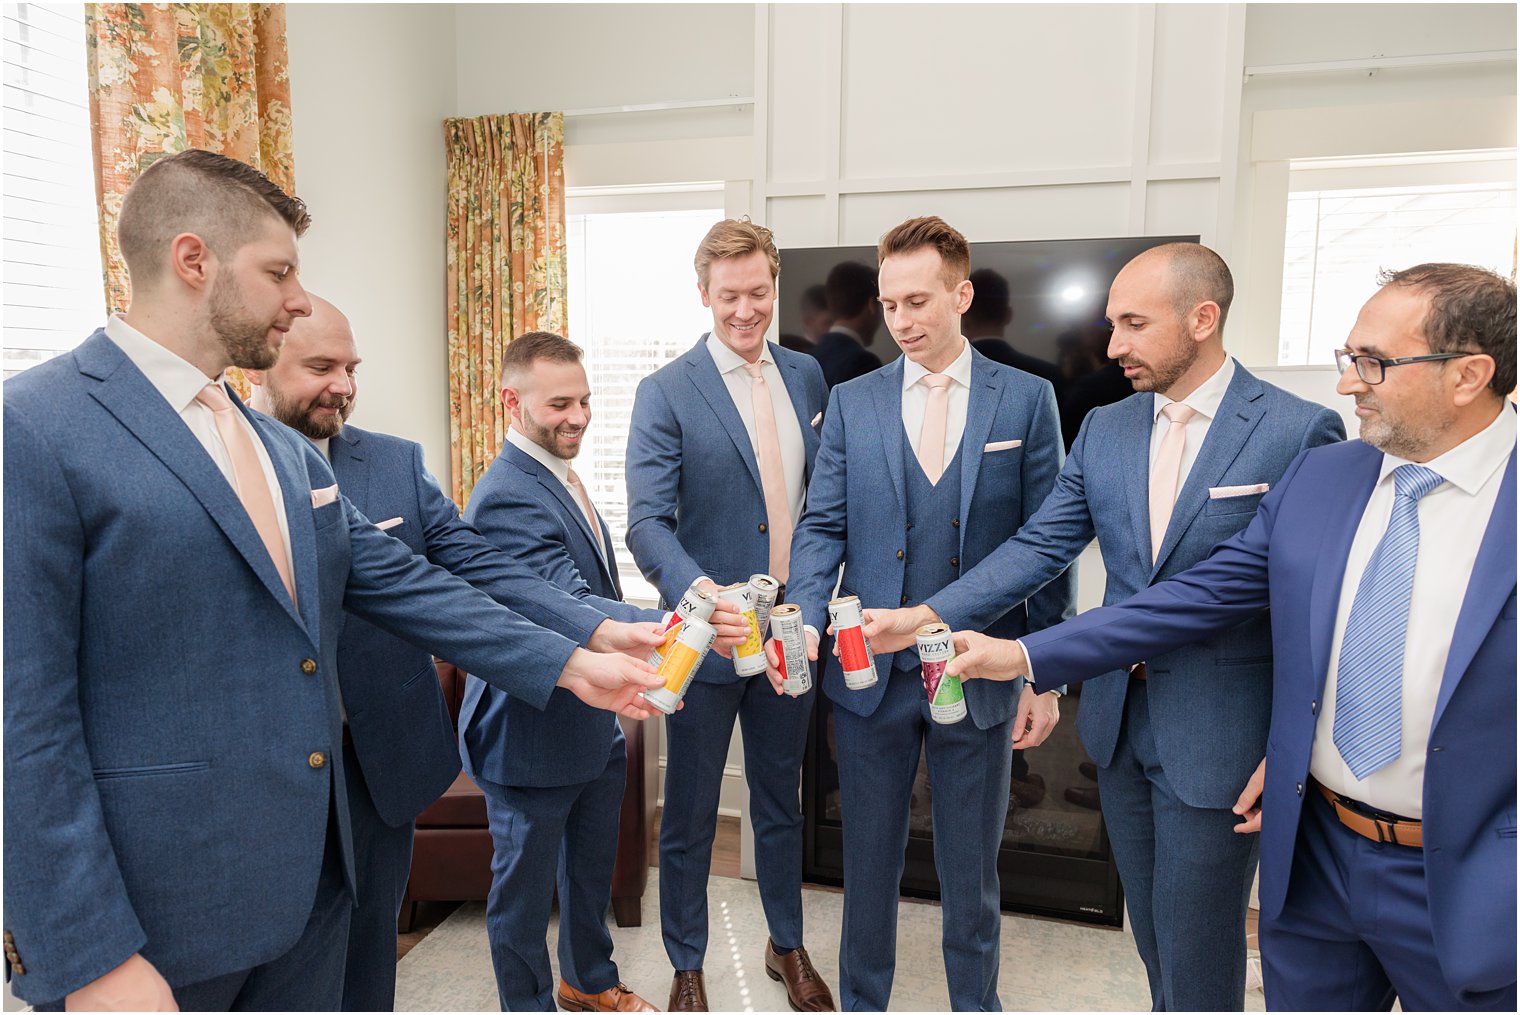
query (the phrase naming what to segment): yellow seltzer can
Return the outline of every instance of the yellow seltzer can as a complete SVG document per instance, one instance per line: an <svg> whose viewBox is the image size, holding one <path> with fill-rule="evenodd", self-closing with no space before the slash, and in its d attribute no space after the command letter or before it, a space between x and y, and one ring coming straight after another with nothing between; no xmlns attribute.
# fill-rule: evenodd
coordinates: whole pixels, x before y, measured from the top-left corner
<svg viewBox="0 0 1520 1015"><path fill-rule="evenodd" d="M714 643L716 636L715 629L703 620L691 617L683 622L675 642L665 654L657 673L665 680L664 686L643 692L645 699L651 706L668 715L674 714L694 675Z"/></svg>

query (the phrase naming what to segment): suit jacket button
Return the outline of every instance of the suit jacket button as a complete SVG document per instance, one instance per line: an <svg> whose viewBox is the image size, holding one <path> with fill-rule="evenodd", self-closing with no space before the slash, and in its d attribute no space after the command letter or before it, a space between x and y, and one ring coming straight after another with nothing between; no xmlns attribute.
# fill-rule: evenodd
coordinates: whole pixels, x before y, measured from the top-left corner
<svg viewBox="0 0 1520 1015"><path fill-rule="evenodd" d="M906 531L911 531L913 527L913 524L910 520L906 525Z"/></svg>
<svg viewBox="0 0 1520 1015"><path fill-rule="evenodd" d="M904 560L905 556L904 550L900 549L896 552L896 558L899 560Z"/></svg>
<svg viewBox="0 0 1520 1015"><path fill-rule="evenodd" d="M318 666L314 660L308 658L303 660L300 664L301 671L307 675L311 675L317 672Z"/></svg>
<svg viewBox="0 0 1520 1015"><path fill-rule="evenodd" d="M956 518L952 520L952 526L958 528L960 525L960 518Z"/></svg>
<svg viewBox="0 0 1520 1015"><path fill-rule="evenodd" d="M1303 794L1303 784L1299 782L1296 786L1296 791L1297 795L1302 796Z"/></svg>
<svg viewBox="0 0 1520 1015"><path fill-rule="evenodd" d="M327 759L325 754L320 751L310 753L308 759L308 763L311 768L316 769L320 769L325 766Z"/></svg>
<svg viewBox="0 0 1520 1015"><path fill-rule="evenodd" d="M959 562L958 557L952 557L950 560L950 564L955 567L959 567Z"/></svg>
<svg viewBox="0 0 1520 1015"><path fill-rule="evenodd" d="M758 531L763 534L767 532L767 525L764 523L760 523L758 527Z"/></svg>
<svg viewBox="0 0 1520 1015"><path fill-rule="evenodd" d="M900 605L906 606L909 600L909 597L905 595L902 595L900 601Z"/></svg>

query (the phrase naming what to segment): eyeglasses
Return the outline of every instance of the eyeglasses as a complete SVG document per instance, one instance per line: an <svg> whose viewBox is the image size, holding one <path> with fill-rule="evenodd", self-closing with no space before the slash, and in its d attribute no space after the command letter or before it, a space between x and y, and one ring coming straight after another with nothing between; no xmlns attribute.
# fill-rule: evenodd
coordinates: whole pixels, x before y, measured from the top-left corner
<svg viewBox="0 0 1520 1015"><path fill-rule="evenodd" d="M1415 363L1443 361L1480 354L1476 352L1457 352L1397 358L1383 358L1365 354L1356 354L1344 349L1334 351L1335 361L1339 372L1343 374L1354 363L1360 379L1368 385L1376 385L1382 383L1385 378L1385 371L1391 367Z"/></svg>

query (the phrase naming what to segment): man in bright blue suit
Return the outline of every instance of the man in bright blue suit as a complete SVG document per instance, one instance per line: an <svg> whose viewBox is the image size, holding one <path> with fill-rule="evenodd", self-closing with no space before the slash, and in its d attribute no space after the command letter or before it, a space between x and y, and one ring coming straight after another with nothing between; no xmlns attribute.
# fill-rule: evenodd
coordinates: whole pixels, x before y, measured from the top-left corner
<svg viewBox="0 0 1520 1015"><path fill-rule="evenodd" d="M311 311L297 274L297 238L310 222L304 208L255 170L221 156L194 150L157 160L127 191L118 231L132 280L133 305L73 351L5 383L5 949L16 994L45 1009L335 1009L341 1001L343 962L354 881L337 675L337 642L347 608L545 706L555 686L569 687L588 701L641 714L636 691L657 679L627 657L591 653L528 622L407 551L342 498L325 460L306 439L240 404L218 380L228 367L268 368L293 320Z"/></svg>
<svg viewBox="0 0 1520 1015"><path fill-rule="evenodd" d="M872 614L865 633L884 651L910 643L917 626L942 619L956 629L980 630L1066 568L1096 537L1107 575L1104 602L1115 603L1192 565L1248 523L1263 495L1303 449L1345 439L1339 415L1261 382L1224 354L1223 329L1235 288L1228 268L1215 252L1196 244L1167 244L1142 253L1120 271L1111 288L1107 314L1114 330L1107 355L1121 364L1138 394L1088 414L1051 496L1017 535L921 607ZM1088 682L1084 687L1077 727L1095 763L1103 811L1138 951L1146 966L1155 1010L1241 1010L1245 1001L1245 915L1256 866L1257 837L1237 835L1233 803L1264 753L1271 698L1271 627L1263 614L1223 633Z"/></svg>
<svg viewBox="0 0 1520 1015"><path fill-rule="evenodd" d="M626 741L615 716L556 693L542 712L527 707L471 676L461 712L461 742L469 772L485 794L494 847L487 929L502 1008L507 1011L546 1010L617 1011L656 1010L621 982L606 924L627 766ZM578 348L559 335L532 331L511 341L503 357L502 398L512 420L505 444L472 491L465 515L491 542L567 593L588 591L618 604L612 608L631 621L647 613L620 602L622 594L609 532L570 462L580 450L590 419L590 391ZM561 975L556 993L545 941L556 885L559 903L558 954Z"/></svg>
<svg viewBox="0 0 1520 1015"><path fill-rule="evenodd" d="M1405 1010L1515 1010L1516 421L1514 412L1516 309L1514 284L1482 268L1428 263L1383 277L1384 287L1363 308L1342 351L1339 392L1355 397L1362 439L1300 454L1245 528L1200 563L1116 606L1105 607L1015 643L957 634L963 654L951 668L987 677L1079 680L1225 630L1270 607L1274 657L1272 711L1263 770L1254 775L1236 807L1261 832L1261 940L1267 1004L1277 1010L1387 1011L1396 997Z"/></svg>
<svg viewBox="0 0 1520 1015"><path fill-rule="evenodd" d="M359 511L417 554L459 576L528 619L596 650L646 652L658 638L649 624L620 623L608 614L636 619L620 601L597 598L584 588L565 594L511 554L504 553L461 520L458 509L425 468L420 444L346 424L355 406L360 358L349 321L332 303L310 294L312 315L293 321L274 367L246 372L252 387L251 405L309 438L327 456L341 490ZM353 837L357 904L350 921L344 977L343 1011L386 1011L394 1007L397 920L410 872L414 821L452 782L461 768L457 739L428 653L357 616L349 616L338 643L339 684L344 710L344 764Z"/></svg>
<svg viewBox="0 0 1520 1015"><path fill-rule="evenodd" d="M806 513L793 542L794 597L815 633L827 625L827 606L842 564L841 595L858 595L863 606L877 609L922 603L982 560L1032 515L1053 487L1063 454L1051 384L980 356L959 332L960 316L972 302L969 247L961 234L936 217L907 220L884 235L879 245L880 295L889 332L906 355L891 365L833 389ZM876 654L877 683L865 690L846 689L837 660L829 660L822 686L833 704L844 842L845 898L840 960L842 1006L847 1010L886 1010L894 977L897 903L908 834L910 797L922 749L933 781L934 846L943 908L943 951L951 1005L956 1010L998 1010L1000 904L997 859L1008 808L1012 746L1029 748L1044 739L1057 719L1054 692L1037 701L1032 691L1010 686L973 686L965 694L969 716L953 724L932 723L915 649ZM1056 623L1073 609L1074 587L1066 577L993 623L989 630L1011 636Z"/></svg>
<svg viewBox="0 0 1520 1015"><path fill-rule="evenodd" d="M634 406L627 452L629 547L642 572L671 607L697 579L710 589L746 580L759 571L787 581L791 532L802 509L827 393L817 361L764 340L773 313L779 260L770 231L744 220L724 220L709 230L695 257L699 293L713 314L713 328L691 350L640 382ZM833 998L804 949L801 891L803 821L799 801L800 772L814 696L778 697L764 678L739 678L730 660L710 655L686 691L684 710L667 721L667 769L660 839L660 904L665 946L675 971L669 1009L706 1010L702 969L708 938L706 890L723 773L736 716L743 735L759 887L770 935L763 958L769 975L784 982L789 1003L798 1010L832 1010Z"/></svg>

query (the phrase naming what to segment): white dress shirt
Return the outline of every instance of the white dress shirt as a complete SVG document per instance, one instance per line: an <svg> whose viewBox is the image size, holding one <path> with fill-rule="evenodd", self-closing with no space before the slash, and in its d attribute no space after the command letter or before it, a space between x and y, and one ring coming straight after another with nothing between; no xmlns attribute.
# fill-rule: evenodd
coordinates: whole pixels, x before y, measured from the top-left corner
<svg viewBox="0 0 1520 1015"><path fill-rule="evenodd" d="M1310 772L1325 787L1375 808L1410 818L1422 818L1424 769L1430 729L1450 646L1479 548L1494 509L1508 458L1516 446L1516 413L1507 403L1488 427L1439 457L1422 464L1447 480L1417 502L1420 533L1404 656L1400 757L1359 781L1350 772L1333 741L1338 664L1345 627L1361 577L1390 520L1395 494L1392 472L1408 461L1385 453L1379 478L1365 507L1347 558L1311 757ZM1495 759L1495 763L1512 764L1512 759Z"/></svg>
<svg viewBox="0 0 1520 1015"><path fill-rule="evenodd" d="M532 457L550 471L559 481L569 496L571 503L581 505L580 497L569 484L570 462L553 454L529 438L514 427L508 430L506 437L507 441ZM587 519L591 527L598 537L594 542L601 556L601 520L599 516L594 519ZM589 499L589 488L586 495ZM584 518L584 508L581 512Z"/></svg>
<svg viewBox="0 0 1520 1015"><path fill-rule="evenodd" d="M197 367L129 325L122 317L114 315L109 318L104 330L108 338L118 346L181 418L235 491L236 487L232 461L216 426L213 412L195 399L200 391L213 381ZM236 420L249 434L270 489L290 574L295 575L288 522L280 482L268 453L257 431L241 412L235 412ZM214 380L220 385L224 375Z"/></svg>
<svg viewBox="0 0 1520 1015"><path fill-rule="evenodd" d="M1234 376L1235 366L1233 359L1226 356L1222 366L1189 395L1178 400L1173 400L1158 392L1153 395L1153 430L1150 443L1149 457L1150 467L1153 471L1162 440L1171 423L1160 415L1167 405L1179 401L1195 410L1195 414L1185 425L1185 442L1176 489L1180 493L1196 460L1213 419L1218 415L1220 405Z"/></svg>
<svg viewBox="0 0 1520 1015"><path fill-rule="evenodd" d="M948 396L943 465L948 468L961 444L967 419L972 368L972 352L970 344L962 336L960 354L941 372L953 380L947 390ZM902 393L901 404L904 429L915 458L919 452L919 446L929 391L929 386L921 382L930 372L909 358L903 357Z"/></svg>
<svg viewBox="0 0 1520 1015"><path fill-rule="evenodd" d="M762 349L759 360L773 406L788 504L794 526L801 516L805 495L804 474L805 453L800 422L768 342ZM726 346L717 336L709 333L706 346L727 388L746 430L758 463L758 440L753 408L753 381L745 366L745 360Z"/></svg>

